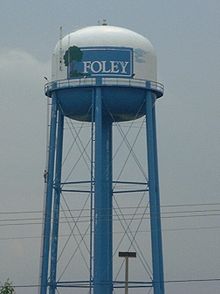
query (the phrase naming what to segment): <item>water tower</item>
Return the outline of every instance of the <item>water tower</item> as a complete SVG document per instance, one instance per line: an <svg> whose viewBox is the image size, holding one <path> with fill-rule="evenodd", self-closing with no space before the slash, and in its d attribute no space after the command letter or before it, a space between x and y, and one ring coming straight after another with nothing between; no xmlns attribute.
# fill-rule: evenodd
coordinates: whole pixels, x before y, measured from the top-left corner
<svg viewBox="0 0 220 294"><path fill-rule="evenodd" d="M154 50L150 42L144 37L128 29L105 25L82 28L60 39L54 51L52 65L52 81L46 85L45 90L46 95L51 98L51 116L48 154L48 168L45 174L46 188L45 198L41 272L40 289L40 294L55 293L61 283L57 281L57 263L58 235L60 218L60 195L64 184L61 179L64 120L64 116L76 121L89 122L92 126L94 150L94 156L91 160L92 164L90 183L91 187L91 198L93 213L91 228L91 253L90 276L86 293L101 294L112 294L115 286L113 278L112 243L112 224L113 220L112 209L113 186L112 165L112 125L116 122L131 121L146 116L146 140L147 148L146 152L147 162L148 181L146 184L149 195L152 268L152 283L147 286L153 288L154 294L164 294L164 287L161 230L159 189L156 133L155 101L163 95L163 86L157 82L156 57ZM65 286L63 281L62 286L77 287L77 284L68 282ZM82 286L83 282L77 283Z"/></svg>

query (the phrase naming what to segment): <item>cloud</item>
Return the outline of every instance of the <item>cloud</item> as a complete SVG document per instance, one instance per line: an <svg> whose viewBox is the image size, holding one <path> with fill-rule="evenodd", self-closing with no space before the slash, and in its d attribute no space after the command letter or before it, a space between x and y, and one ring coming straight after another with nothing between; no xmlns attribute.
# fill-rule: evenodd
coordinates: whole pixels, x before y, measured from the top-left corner
<svg viewBox="0 0 220 294"><path fill-rule="evenodd" d="M1 204L0 212L15 211L19 211L42 210L43 192L43 171L45 163L46 137L46 114L47 100L44 94L43 88L45 83L44 76L49 76L50 62L42 62L29 53L18 49L5 49L0 49L0 136L1 140L0 157L1 166L0 170L1 186L0 200ZM4 266L0 271L0 276L13 280L14 284L29 280L37 283L38 277L40 249L40 239L30 239L29 242L17 241L10 245L5 241L1 248L1 262ZM1 227L1 237L8 237L37 235L41 235L41 226L9 226ZM25 217L21 215L5 215L1 218L6 218ZM26 265L23 269L24 259L24 253L26 257L25 262ZM11 258L9 262L9 255Z"/></svg>
<svg viewBox="0 0 220 294"><path fill-rule="evenodd" d="M48 75L49 63L43 63L27 52L17 49L10 50L4 49L0 51L0 106L1 144L0 159L1 163L0 176L3 181L1 200L5 205L5 209L9 199L15 199L19 197L26 199L30 193L35 195L40 193L39 186L35 183L40 182L39 172L43 167L46 128L45 124L46 116L46 99L43 92L44 81L43 76ZM16 201L10 202L10 207L17 206ZM38 187L38 190L33 191L33 187ZM29 203L30 197L27 204L23 203L24 208Z"/></svg>

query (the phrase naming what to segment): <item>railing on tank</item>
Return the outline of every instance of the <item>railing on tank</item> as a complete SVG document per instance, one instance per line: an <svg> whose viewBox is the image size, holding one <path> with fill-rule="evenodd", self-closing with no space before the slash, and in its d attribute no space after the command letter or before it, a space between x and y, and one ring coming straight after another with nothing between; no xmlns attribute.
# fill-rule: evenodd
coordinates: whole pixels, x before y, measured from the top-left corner
<svg viewBox="0 0 220 294"><path fill-rule="evenodd" d="M141 87L145 88L146 86L146 81L144 80L131 79L125 78L102 78L102 85L116 86L120 86L137 87Z"/></svg>
<svg viewBox="0 0 220 294"><path fill-rule="evenodd" d="M101 77L103 78L99 78L99 86L119 86L130 87L145 88L156 92L158 98L162 96L164 91L164 88L162 84L154 81L148 81L139 79L117 78L106 78ZM98 84L96 83L97 79L95 78L90 78L84 77L86 78L75 79L71 79L59 80L48 83L45 86L45 93L47 96L51 96L51 92L58 89L70 88L79 87L88 87L95 86Z"/></svg>
<svg viewBox="0 0 220 294"><path fill-rule="evenodd" d="M94 86L96 82L96 79L94 78L82 78L80 79L67 79L54 81L46 84L45 87L45 93L52 91L56 89L65 88L75 87L82 86Z"/></svg>

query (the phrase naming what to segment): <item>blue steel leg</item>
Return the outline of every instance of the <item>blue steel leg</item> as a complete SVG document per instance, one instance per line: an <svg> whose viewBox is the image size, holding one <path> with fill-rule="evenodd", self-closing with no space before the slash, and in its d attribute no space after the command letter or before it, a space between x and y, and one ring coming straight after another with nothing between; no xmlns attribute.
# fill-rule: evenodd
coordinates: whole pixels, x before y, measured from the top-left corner
<svg viewBox="0 0 220 294"><path fill-rule="evenodd" d="M94 294L112 294L113 289L112 284L112 123L109 117L105 114L102 102L101 88L97 86L95 97L95 194L94 203L95 213L94 236Z"/></svg>
<svg viewBox="0 0 220 294"><path fill-rule="evenodd" d="M156 114L155 107L153 107L153 122L155 131L154 134L154 141L155 159L156 177L156 185L158 188L158 195L159 195L158 199L159 215L158 225L160 233L158 234L159 240L159 244L161 244L161 254L159 254L160 264L160 281L162 281L161 285L160 286L162 290L161 294L165 292L164 285L164 278L163 261L162 242L162 232L161 225L160 206L160 199L159 182L158 163L157 151L157 147L156 128ZM156 99L155 97L154 102Z"/></svg>
<svg viewBox="0 0 220 294"><path fill-rule="evenodd" d="M45 210L43 234L42 259L41 269L40 288L40 294L47 294L48 278L48 271L49 253L50 243L51 221L52 200L53 188L54 167L55 153L56 145L55 147L56 137L57 112L57 103L55 94L53 94L52 97L51 119L50 130L49 154L48 163L47 189L46 194L45 206Z"/></svg>
<svg viewBox="0 0 220 294"><path fill-rule="evenodd" d="M95 132L94 128L95 122L95 91L93 88L92 95L92 100L91 119L91 165L90 180L91 178L90 191L90 239L90 270L89 289L89 294L92 294L93 278L93 229L94 225L93 221L94 211L94 149L94 144L95 140L94 136Z"/></svg>
<svg viewBox="0 0 220 294"><path fill-rule="evenodd" d="M51 249L51 253L50 276L50 286L49 293L51 294L55 294L56 288L56 283L57 263L57 259L58 241L59 221L60 203L61 185L60 187L61 181L62 159L63 137L63 133L64 117L60 110L59 109L58 124L57 136L56 157L55 180L54 196L53 213L53 227L52 232Z"/></svg>
<svg viewBox="0 0 220 294"><path fill-rule="evenodd" d="M160 212L160 204L159 187L158 166L157 153L156 130L155 108L154 104L156 99L154 94L147 90L146 98L146 102L147 140L148 165L149 187L150 216L151 222L151 232L152 252L153 274L153 282L154 294L164 294L164 287L163 266L162 243L161 223Z"/></svg>

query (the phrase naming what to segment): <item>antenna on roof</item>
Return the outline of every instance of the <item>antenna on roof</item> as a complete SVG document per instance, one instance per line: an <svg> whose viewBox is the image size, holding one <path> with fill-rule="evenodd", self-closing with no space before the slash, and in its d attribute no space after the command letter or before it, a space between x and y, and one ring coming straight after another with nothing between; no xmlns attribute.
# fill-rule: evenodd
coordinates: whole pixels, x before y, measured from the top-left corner
<svg viewBox="0 0 220 294"><path fill-rule="evenodd" d="M107 22L107 20L105 19L103 19L102 24L104 26L108 25Z"/></svg>
<svg viewBox="0 0 220 294"><path fill-rule="evenodd" d="M97 23L99 26L101 25L105 26L108 25L107 20L105 19L101 19L103 20L98 20Z"/></svg>
<svg viewBox="0 0 220 294"><path fill-rule="evenodd" d="M60 35L59 46L60 44L59 53L59 68L61 72L63 68L63 55L62 42L63 34L62 30L62 26L60 26Z"/></svg>

